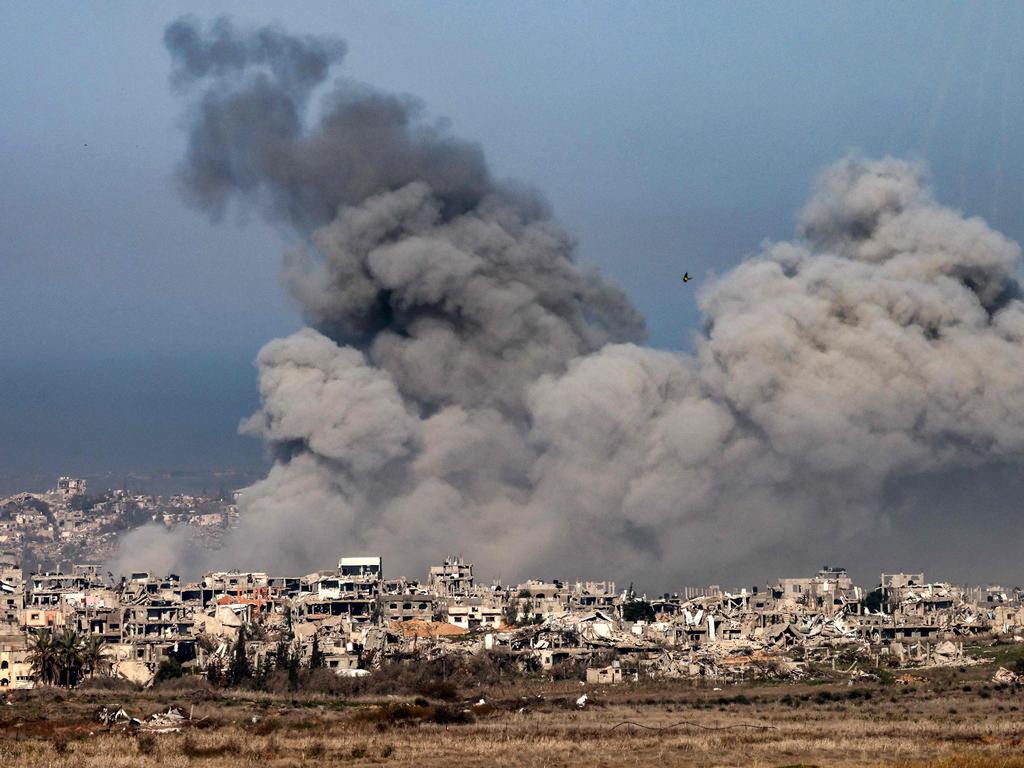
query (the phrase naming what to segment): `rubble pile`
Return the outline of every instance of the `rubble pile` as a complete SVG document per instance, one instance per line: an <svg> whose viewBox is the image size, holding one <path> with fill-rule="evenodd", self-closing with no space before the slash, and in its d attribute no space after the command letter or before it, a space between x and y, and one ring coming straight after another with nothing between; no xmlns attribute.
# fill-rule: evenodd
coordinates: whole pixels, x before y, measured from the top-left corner
<svg viewBox="0 0 1024 768"><path fill-rule="evenodd" d="M97 714L97 720L111 730L116 729L155 733L167 733L180 732L182 728L192 723L192 717L187 718L182 711L174 707L169 707L166 712L158 712L144 719L131 716L123 707L118 706L116 709L104 707Z"/></svg>
<svg viewBox="0 0 1024 768"><path fill-rule="evenodd" d="M1010 670L1004 667L999 667L992 678L992 683L1014 685L1020 684L1024 685L1024 674L1016 674Z"/></svg>

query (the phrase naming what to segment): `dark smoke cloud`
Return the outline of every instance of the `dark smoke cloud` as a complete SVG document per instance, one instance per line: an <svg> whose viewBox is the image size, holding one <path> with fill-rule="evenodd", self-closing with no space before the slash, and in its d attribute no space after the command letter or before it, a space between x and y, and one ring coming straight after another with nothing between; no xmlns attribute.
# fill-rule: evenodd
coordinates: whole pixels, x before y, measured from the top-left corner
<svg viewBox="0 0 1024 768"><path fill-rule="evenodd" d="M241 33L225 18L217 19L204 34L196 19L182 18L169 25L165 31L165 43L172 55L172 82L182 86L207 77L227 78L253 67L262 66L268 67L277 84L293 98L304 102L313 88L323 83L331 65L342 60L347 50L344 41L330 38L294 37L275 27L267 27L251 32Z"/></svg>
<svg viewBox="0 0 1024 768"><path fill-rule="evenodd" d="M310 91L325 82L331 65L343 59L347 46L333 38L291 37L273 27L248 32L235 29L227 19L217 19L205 33L196 20L182 19L170 24L164 37L174 65L172 80L176 85L203 89L191 122L188 150L180 175L193 202L217 218L233 195L261 205L266 212L304 232L333 220L340 206L354 205L375 194L396 190L414 181L427 182L448 216L472 209L494 189L479 146L452 138L421 120L422 106L413 98L380 93L364 85L341 82L327 98L319 124L307 130L304 120Z"/></svg>
<svg viewBox="0 0 1024 768"><path fill-rule="evenodd" d="M409 576L448 551L461 550L505 576L539 573L558 576L643 574L654 585L709 578L764 579L761 568L852 542L887 523L887 502L903 484L994 463L1017 465L1024 447L1024 311L1015 277L1021 250L983 222L939 205L922 181L923 168L896 160L845 159L823 173L794 241L773 244L705 288L699 296L706 327L692 357L638 346L643 322L619 290L574 264L574 243L536 195L493 182L478 149L425 125L413 103L342 82L327 97L323 119L310 127L304 111L310 92L278 57L329 48L326 42L290 40L252 53L264 32L243 33L220 21L208 32L181 21L167 41L177 66L199 87L183 174L195 200L216 216L232 196L289 222L308 244L286 259L285 280L313 327L267 344L258 359L263 407L243 428L267 441L278 457L268 477L245 491L241 530L207 562L294 571L323 566L344 551L378 551ZM147 529L128 536L121 556L126 565L165 551L167 560L185 557L181 544Z"/></svg>

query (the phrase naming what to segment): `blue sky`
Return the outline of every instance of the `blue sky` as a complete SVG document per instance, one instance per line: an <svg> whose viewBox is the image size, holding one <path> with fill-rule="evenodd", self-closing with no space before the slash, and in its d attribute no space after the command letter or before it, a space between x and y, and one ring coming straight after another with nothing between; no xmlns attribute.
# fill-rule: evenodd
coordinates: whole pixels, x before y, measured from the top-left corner
<svg viewBox="0 0 1024 768"><path fill-rule="evenodd" d="M241 25L278 21L294 32L338 35L349 42L349 53L337 74L422 98L430 115L450 119L452 132L481 142L497 175L518 178L542 190L580 244L580 258L621 283L647 318L652 345L685 349L699 324L694 285L679 282L683 270L699 278L726 270L771 238L789 238L816 171L851 149L927 159L940 200L992 220L1015 240L1024 237L1024 143L1021 139L1024 7L1007 3L705 3L701 2L431 3L84 3L5 2L0 15L0 376L0 473L123 470L256 464L262 448L235 433L238 421L258 405L253 357L263 342L302 324L277 282L283 235L253 217L214 225L180 201L171 175L184 146L180 101L169 88L163 27L184 12L207 19L225 12Z"/></svg>

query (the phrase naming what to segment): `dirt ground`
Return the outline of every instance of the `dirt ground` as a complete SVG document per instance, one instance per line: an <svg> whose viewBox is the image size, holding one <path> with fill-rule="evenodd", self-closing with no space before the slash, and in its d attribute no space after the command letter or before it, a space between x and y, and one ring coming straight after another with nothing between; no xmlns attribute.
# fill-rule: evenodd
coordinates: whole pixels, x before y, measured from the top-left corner
<svg viewBox="0 0 1024 768"><path fill-rule="evenodd" d="M456 700L443 702L417 696L383 696L355 699L330 696L221 692L206 690L97 691L44 689L10 694L0 705L0 767L234 766L375 765L431 767L680 765L685 766L862 766L873 765L1024 768L1024 688L990 683L993 665L919 672L907 685L889 682L735 685L643 682L602 686L534 681L460 692ZM120 724L108 729L95 718L100 708L120 706L141 719L175 705L189 718L178 733L150 733ZM585 692L589 699L581 710L575 702Z"/></svg>

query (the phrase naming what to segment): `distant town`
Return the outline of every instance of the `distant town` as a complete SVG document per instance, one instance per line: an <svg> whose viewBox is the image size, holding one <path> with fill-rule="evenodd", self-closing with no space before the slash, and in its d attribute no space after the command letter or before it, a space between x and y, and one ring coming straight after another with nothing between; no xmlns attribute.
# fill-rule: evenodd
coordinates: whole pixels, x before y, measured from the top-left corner
<svg viewBox="0 0 1024 768"><path fill-rule="evenodd" d="M188 525L198 543L211 549L219 546L223 533L237 522L237 509L233 493L223 489L214 495L197 493L176 493L157 495L120 489L91 493L86 479L61 476L52 490L43 493L21 492L0 500L0 550L17 552L23 566L30 569L37 566L54 567L75 561L103 562L114 553L123 534L141 525L155 523L171 528Z"/></svg>
<svg viewBox="0 0 1024 768"><path fill-rule="evenodd" d="M570 582L529 580L513 585L478 583L471 563L455 555L430 568L423 581L388 578L381 556L344 556L327 570L289 575L233 571L209 572L198 582L185 583L175 574L103 574L98 563L111 552L120 534L145 521L192 528L196 537L213 548L239 515L232 499L177 494L165 498L111 491L92 498L82 479L61 477L51 492L15 494L0 504L0 675L2 689L30 688L42 682L72 686L86 677L113 675L144 686L167 676L195 675L236 684L284 666L330 669L340 676L363 677L397 660L498 655L511 669L526 673L575 676L594 684L632 679L697 678L719 681L754 679L801 680L823 669L871 679L919 668L983 663L963 647L979 639L1024 643L1024 590L1020 587L955 585L914 573L881 574L877 585L855 586L844 568L826 566L812 575L788 575L765 586L728 590L712 586L656 595L640 594L609 581ZM65 561L73 554L84 560L52 569L25 569L25 561ZM1024 670L994 670L1003 683L1024 683Z"/></svg>

